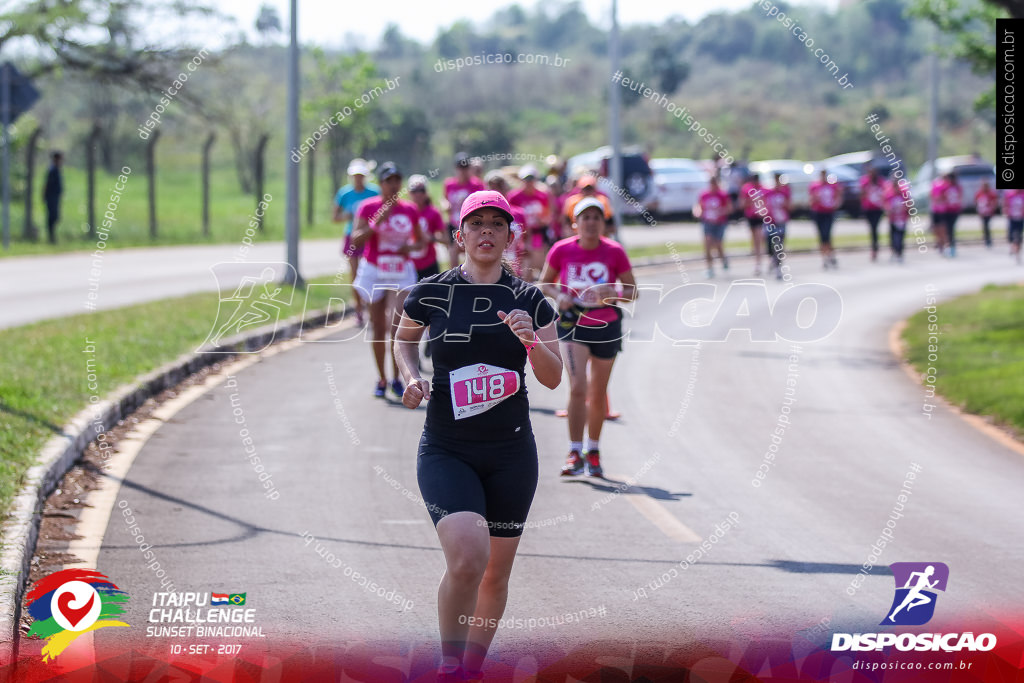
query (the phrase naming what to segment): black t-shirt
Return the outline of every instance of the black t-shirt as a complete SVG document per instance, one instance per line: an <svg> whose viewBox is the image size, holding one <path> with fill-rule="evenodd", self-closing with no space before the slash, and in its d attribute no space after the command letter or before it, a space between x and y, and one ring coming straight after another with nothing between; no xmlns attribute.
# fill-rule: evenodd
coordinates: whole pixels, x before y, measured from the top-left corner
<svg viewBox="0 0 1024 683"><path fill-rule="evenodd" d="M414 321L428 327L427 335L434 370L425 426L429 432L460 439L487 440L514 438L530 431L529 407L525 382L526 349L507 325L498 318L497 311L525 310L532 315L535 331L556 320L556 313L539 289L504 271L498 284L472 284L463 278L458 267L443 273L426 278L412 289L404 304L405 313ZM455 383L455 403L452 398L453 371Z"/></svg>

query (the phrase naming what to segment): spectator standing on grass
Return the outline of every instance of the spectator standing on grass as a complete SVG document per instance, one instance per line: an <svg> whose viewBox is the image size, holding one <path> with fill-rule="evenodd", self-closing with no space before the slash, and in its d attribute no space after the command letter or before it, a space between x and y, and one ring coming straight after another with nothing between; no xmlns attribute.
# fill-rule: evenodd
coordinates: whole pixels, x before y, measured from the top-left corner
<svg viewBox="0 0 1024 683"><path fill-rule="evenodd" d="M992 217L997 209L999 202L999 195L991 186L987 179L983 179L979 189L974 196L977 213L982 221L983 232L985 243L987 248L992 248L992 243L990 225Z"/></svg>
<svg viewBox="0 0 1024 683"><path fill-rule="evenodd" d="M461 250L455 239L455 234L458 229L459 216L462 203L471 193L484 190L484 186L480 178L472 174L471 163L468 154L461 152L456 154L454 163L455 175L446 179L443 186L444 198L443 205L449 216L448 223L449 234L448 239L449 267L454 267L459 264Z"/></svg>
<svg viewBox="0 0 1024 683"><path fill-rule="evenodd" d="M60 215L60 205L63 192L63 181L61 168L63 160L62 152L56 151L51 154L51 164L48 169L43 189L43 200L46 208L47 218L47 236L50 244L56 244L56 230Z"/></svg>
<svg viewBox="0 0 1024 683"><path fill-rule="evenodd" d="M931 205L932 230L936 240L936 246L940 256L946 256L947 234L946 222L947 218L946 201L946 191L948 182L946 176L939 176L934 180L930 191Z"/></svg>
<svg viewBox="0 0 1024 683"><path fill-rule="evenodd" d="M1020 265L1021 261L1021 251L1022 235L1024 235L1024 190L1013 189L1006 191L1003 195L1003 210L1008 220L1008 230L1007 234L1010 245L1010 253Z"/></svg>
<svg viewBox="0 0 1024 683"><path fill-rule="evenodd" d="M818 231L824 269L836 268L837 264L832 243L831 235L836 212L842 201L842 188L835 182L834 178L830 180L827 170L823 168L820 172L819 180L811 183L809 187L810 208Z"/></svg>
<svg viewBox="0 0 1024 683"><path fill-rule="evenodd" d="M871 261L877 261L879 245L878 227L882 216L885 200L885 186L882 178L874 166L869 166L867 173L859 180L860 190L861 208L868 223L871 242Z"/></svg>
<svg viewBox="0 0 1024 683"><path fill-rule="evenodd" d="M951 258L956 256L955 225L962 209L963 192L955 173L951 172L945 175L946 183L944 192L945 216L945 225L949 248L949 254Z"/></svg>
<svg viewBox="0 0 1024 683"><path fill-rule="evenodd" d="M366 177L371 171L365 159L357 158L350 162L347 171L352 181L338 190L334 200L333 222L346 221L342 251L348 262L350 281L355 282L359 261L363 253L363 247L356 247L352 241L355 214L360 202L380 194L380 188L370 183L366 183ZM353 296L357 325L361 327L364 323L364 304L358 290L353 287Z"/></svg>
<svg viewBox="0 0 1024 683"><path fill-rule="evenodd" d="M751 232L752 245L755 264L754 275L761 275L761 255L764 248L763 220L757 213L758 207L754 200L759 198L763 202L765 198L765 188L761 185L759 177L756 173L749 173L747 182L742 185L740 192L740 202Z"/></svg>
<svg viewBox="0 0 1024 683"><path fill-rule="evenodd" d="M730 214L732 210L732 203L727 193L721 189L717 176L712 174L709 181L709 188L702 191L694 208L695 217L700 219L703 227L705 256L707 267L707 278L714 277L713 260L713 251L717 251L722 263L723 270L728 270L728 260L725 255L723 245L724 235Z"/></svg>
<svg viewBox="0 0 1024 683"><path fill-rule="evenodd" d="M890 183L886 189L884 202L890 226L890 244L892 252L891 259L903 264L904 239L907 224L909 220L909 210L905 202L905 198L898 184Z"/></svg>

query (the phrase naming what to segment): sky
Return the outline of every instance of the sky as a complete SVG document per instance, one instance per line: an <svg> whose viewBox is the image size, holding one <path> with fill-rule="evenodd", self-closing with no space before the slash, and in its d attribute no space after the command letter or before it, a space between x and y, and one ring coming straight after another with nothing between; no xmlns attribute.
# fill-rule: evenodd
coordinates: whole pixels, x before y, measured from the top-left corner
<svg viewBox="0 0 1024 683"><path fill-rule="evenodd" d="M421 0L390 0L384 5L376 7L369 1L339 3L335 0L298 0L300 42L304 44L312 42L327 47L337 47L343 44L346 33L357 35L367 42L362 47L372 47L390 21L397 23L403 34L424 43L432 42L439 28L464 18L476 22L487 20L496 10L517 3L503 0L491 3L458 1L432 2ZM673 16L681 16L692 23L711 12L723 9L731 11L744 9L754 4L754 0L635 0L631 2L619 2L618 12L620 25L632 23L660 23ZM255 39L254 23L260 6L265 2L277 8L286 35L288 28L290 0L205 0L206 4L238 19L238 29L244 29ZM581 0L581 4L592 22L605 27L610 26L611 0ZM796 0L796 4L836 7L840 0ZM535 8L537 0L522 0L519 4L525 8Z"/></svg>

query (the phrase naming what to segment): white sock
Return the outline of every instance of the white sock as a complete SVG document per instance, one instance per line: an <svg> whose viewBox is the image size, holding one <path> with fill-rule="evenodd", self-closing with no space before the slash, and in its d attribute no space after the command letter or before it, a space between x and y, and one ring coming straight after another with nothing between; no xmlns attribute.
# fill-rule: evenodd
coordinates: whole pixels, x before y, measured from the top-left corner
<svg viewBox="0 0 1024 683"><path fill-rule="evenodd" d="M588 438L586 440L586 449L588 452L594 450L599 450L599 441Z"/></svg>
<svg viewBox="0 0 1024 683"><path fill-rule="evenodd" d="M570 441L570 445L569 450L572 451L576 451L582 453L583 449L583 441Z"/></svg>

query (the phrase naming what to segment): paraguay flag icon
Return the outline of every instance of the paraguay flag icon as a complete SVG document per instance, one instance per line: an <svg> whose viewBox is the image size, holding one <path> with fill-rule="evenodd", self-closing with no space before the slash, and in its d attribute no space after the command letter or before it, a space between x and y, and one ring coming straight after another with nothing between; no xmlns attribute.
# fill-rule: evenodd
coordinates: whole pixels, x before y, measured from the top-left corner
<svg viewBox="0 0 1024 683"><path fill-rule="evenodd" d="M880 625L901 625L908 626L925 624L933 617L937 598L937 591L946 591L949 574L949 566L940 562L901 562L891 564L895 582L895 596L887 614Z"/></svg>

